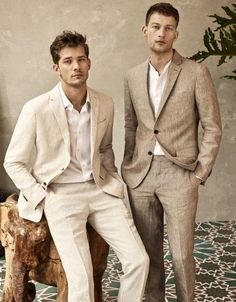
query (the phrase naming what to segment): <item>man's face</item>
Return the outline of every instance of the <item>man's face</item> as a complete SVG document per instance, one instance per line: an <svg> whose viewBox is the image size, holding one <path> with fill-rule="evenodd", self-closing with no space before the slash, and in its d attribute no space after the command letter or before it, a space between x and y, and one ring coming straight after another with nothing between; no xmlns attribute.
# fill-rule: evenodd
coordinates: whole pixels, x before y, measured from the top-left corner
<svg viewBox="0 0 236 302"><path fill-rule="evenodd" d="M78 46L76 47L66 47L62 49L59 53L60 58L57 64L54 65L54 69L60 77L63 85L68 87L69 86L79 88L84 85L86 85L86 80L87 82L90 66L90 61L87 57L83 46Z"/></svg>
<svg viewBox="0 0 236 302"><path fill-rule="evenodd" d="M178 33L176 29L177 24L175 18L171 16L165 16L158 13L155 13L151 15L148 25L143 27L143 32L147 39L148 45L151 51L152 51L158 54L168 53L172 48L174 42L177 38L178 37Z"/></svg>

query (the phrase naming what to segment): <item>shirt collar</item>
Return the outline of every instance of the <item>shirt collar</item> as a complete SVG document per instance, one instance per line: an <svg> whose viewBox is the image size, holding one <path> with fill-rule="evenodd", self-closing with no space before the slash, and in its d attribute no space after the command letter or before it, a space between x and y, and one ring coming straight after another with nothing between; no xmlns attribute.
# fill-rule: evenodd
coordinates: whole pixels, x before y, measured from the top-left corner
<svg viewBox="0 0 236 302"><path fill-rule="evenodd" d="M64 108L70 110L68 111L72 111L74 108L73 104L71 103L65 94L62 88L61 81L58 85L62 100L62 101ZM83 107L87 110L89 109L89 106L90 102L88 92L86 96L86 101Z"/></svg>
<svg viewBox="0 0 236 302"><path fill-rule="evenodd" d="M149 71L151 75L157 78L158 78L166 73L167 73L169 67L172 61L171 59L165 66L161 74L159 74L159 73L154 67L149 60Z"/></svg>

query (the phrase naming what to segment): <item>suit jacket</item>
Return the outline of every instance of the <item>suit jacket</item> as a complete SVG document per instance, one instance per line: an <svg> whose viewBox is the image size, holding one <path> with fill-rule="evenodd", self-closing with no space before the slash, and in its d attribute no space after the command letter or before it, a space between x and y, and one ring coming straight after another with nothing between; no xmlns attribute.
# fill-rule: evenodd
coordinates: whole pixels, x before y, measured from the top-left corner
<svg viewBox="0 0 236 302"><path fill-rule="evenodd" d="M135 188L140 184L148 172L151 164L154 148L157 140L159 142L167 158L183 168L193 171L205 182L210 173L218 151L222 132L219 108L215 90L208 70L205 66L182 57L176 50L169 69L166 87L164 90L156 118L151 108L148 90L148 61L129 70L125 78L125 148L124 157L122 165L122 174L123 178L130 188ZM200 145L198 143L198 127L200 121L203 130L203 134Z"/></svg>
<svg viewBox="0 0 236 302"><path fill-rule="evenodd" d="M17 123L9 146L5 158L4 167L15 184L20 190L20 194L18 202L19 213L21 217L37 222L41 219L43 211L42 201L46 195L47 186L54 181L68 167L70 160L70 138L65 110L61 101L58 87L56 86L53 90L38 97L26 103L23 108ZM88 92L91 106L91 147L92 169L95 183L105 192L123 199L123 182L121 178L117 173L117 169L114 163L114 156L112 146L112 133L114 108L112 98L88 88Z"/></svg>

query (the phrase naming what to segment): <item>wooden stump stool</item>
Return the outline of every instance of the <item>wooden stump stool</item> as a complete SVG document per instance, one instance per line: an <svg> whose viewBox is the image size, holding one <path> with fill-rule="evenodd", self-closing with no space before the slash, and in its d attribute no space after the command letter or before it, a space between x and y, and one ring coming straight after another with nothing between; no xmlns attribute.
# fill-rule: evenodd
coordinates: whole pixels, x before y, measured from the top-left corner
<svg viewBox="0 0 236 302"><path fill-rule="evenodd" d="M17 206L17 194L13 194L7 198L6 202L0 204L1 239L2 243L5 248L6 264L6 273L2 298L2 302L32 302L36 296L36 292L34 284L27 281L32 280L45 284L57 287L57 297L56 301L61 302L67 302L67 283L64 271L57 251L51 236L49 230L45 217L38 223L34 223L19 217ZM94 272L95 302L102 302L102 285L101 283L103 274L106 268L107 258L109 247L105 241L100 237L90 225L87 225L87 229Z"/></svg>

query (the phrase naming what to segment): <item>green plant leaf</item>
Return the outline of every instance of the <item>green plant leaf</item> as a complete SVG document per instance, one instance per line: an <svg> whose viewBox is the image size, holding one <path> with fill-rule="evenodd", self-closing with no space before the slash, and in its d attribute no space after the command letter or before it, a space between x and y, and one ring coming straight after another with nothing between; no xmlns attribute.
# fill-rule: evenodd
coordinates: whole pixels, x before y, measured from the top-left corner
<svg viewBox="0 0 236 302"><path fill-rule="evenodd" d="M219 66L227 62L236 56L236 4L232 4L233 9L227 6L222 6L222 8L225 13L227 17L218 16L216 14L208 16L214 19L213 22L219 25L216 29L212 30L209 26L205 31L203 39L204 45L206 48L206 50L202 50L197 52L197 53L190 57L190 59L201 62L209 57L214 56L219 57L219 60L217 66ZM229 75L223 76L228 79L232 79L236 80L236 75ZM236 73L235 69L232 73Z"/></svg>

